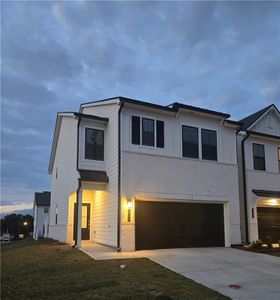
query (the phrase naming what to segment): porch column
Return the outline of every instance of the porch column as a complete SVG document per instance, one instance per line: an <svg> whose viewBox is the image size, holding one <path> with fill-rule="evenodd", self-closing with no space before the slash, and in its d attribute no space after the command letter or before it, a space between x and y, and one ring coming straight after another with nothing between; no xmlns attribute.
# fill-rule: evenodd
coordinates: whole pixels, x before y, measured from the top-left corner
<svg viewBox="0 0 280 300"><path fill-rule="evenodd" d="M77 234L76 239L77 237L76 244L76 245L79 249L81 246L81 231L82 213L82 189L79 189L78 193L77 194Z"/></svg>

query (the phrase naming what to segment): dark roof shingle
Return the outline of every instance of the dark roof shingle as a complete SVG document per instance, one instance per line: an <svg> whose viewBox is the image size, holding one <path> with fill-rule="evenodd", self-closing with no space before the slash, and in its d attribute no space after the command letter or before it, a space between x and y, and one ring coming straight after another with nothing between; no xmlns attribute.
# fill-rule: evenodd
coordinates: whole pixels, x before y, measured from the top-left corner
<svg viewBox="0 0 280 300"><path fill-rule="evenodd" d="M47 191L43 191L45 192L35 192L35 205L38 206L50 206L51 192Z"/></svg>

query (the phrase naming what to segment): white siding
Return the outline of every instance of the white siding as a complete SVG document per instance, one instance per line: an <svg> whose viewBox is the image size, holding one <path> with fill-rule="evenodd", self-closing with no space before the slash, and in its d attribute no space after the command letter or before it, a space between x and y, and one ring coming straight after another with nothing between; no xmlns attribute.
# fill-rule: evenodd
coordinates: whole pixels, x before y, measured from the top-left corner
<svg viewBox="0 0 280 300"><path fill-rule="evenodd" d="M77 190L79 174L76 170L77 135L77 120L72 117L64 116L62 119L58 142L54 164L52 175L51 190L50 224L50 237L59 240L63 242L67 242L68 209L69 195ZM58 221L55 225L56 205L58 210ZM57 178L55 177L57 172Z"/></svg>
<svg viewBox="0 0 280 300"><path fill-rule="evenodd" d="M253 143L256 143L264 145L265 151L265 158L266 172L279 173L278 164L278 148L280 147L280 143L269 141L260 137L260 138L253 137L249 137L245 142L245 151L246 169L249 170L254 170L253 161Z"/></svg>
<svg viewBox="0 0 280 300"><path fill-rule="evenodd" d="M280 136L280 127L279 122L280 124L279 116L277 116L277 113L273 110L272 110L269 112L258 121L251 129L253 131L273 135Z"/></svg>
<svg viewBox="0 0 280 300"><path fill-rule="evenodd" d="M90 169L96 169L94 168L105 170L109 178L109 182L107 185L107 193L99 193L95 200L99 205L93 205L94 213L94 227L94 240L97 242L117 247L117 227L118 205L118 113L119 107L116 103L108 105L85 107L82 112L85 114L97 115L97 116L109 118L109 121L105 129L104 144L104 164L100 163L94 164L86 164L81 160L81 166Z"/></svg>
<svg viewBox="0 0 280 300"><path fill-rule="evenodd" d="M132 222L128 224L127 219L126 199L132 199L162 201L190 202L223 203L225 208L226 245L240 243L240 220L238 174L236 151L235 129L223 128L220 120L207 118L181 112L178 116L149 112L148 110L138 111L131 109L124 109L122 116L122 212L121 245L122 250L134 250L135 243L134 238L134 215L132 215ZM198 159L182 158L182 125L188 125L217 131L218 162ZM131 115L154 118L165 122L165 147L161 149L131 144Z"/></svg>
<svg viewBox="0 0 280 300"><path fill-rule="evenodd" d="M217 133L217 138L218 160L220 162L233 164L237 164L236 153L236 147L235 130L221 126L221 120L207 118L188 113L179 113L176 118L176 114L170 114L155 112L140 110L126 109L123 110L122 117L123 122L122 131L122 148L124 151L128 151L151 154L162 155L173 157L182 157L182 125L186 125L196 127L200 129L206 129L215 130ZM165 144L164 148L156 148L139 145L133 145L131 142L131 116L133 115L161 120L165 122Z"/></svg>
<svg viewBox="0 0 280 300"><path fill-rule="evenodd" d="M43 237L43 231L44 233L44 237L47 237L47 234L49 222L49 207L37 206L35 204L34 211L34 228L33 237L34 239L38 239L38 237ZM45 209L48 209L48 213L45 213ZM44 230L43 228L45 224L45 233Z"/></svg>

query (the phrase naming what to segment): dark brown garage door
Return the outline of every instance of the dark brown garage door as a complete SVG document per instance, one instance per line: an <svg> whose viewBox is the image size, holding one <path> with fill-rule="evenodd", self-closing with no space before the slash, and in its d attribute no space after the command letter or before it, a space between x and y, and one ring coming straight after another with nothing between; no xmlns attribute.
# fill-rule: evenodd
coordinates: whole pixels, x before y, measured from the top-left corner
<svg viewBox="0 0 280 300"><path fill-rule="evenodd" d="M272 242L278 242L280 239L280 208L257 207L258 222L259 238L260 239L264 241L269 237L274 241Z"/></svg>
<svg viewBox="0 0 280 300"><path fill-rule="evenodd" d="M171 248L197 247L224 246L224 223L223 204L172 203L141 201L136 201L135 214L135 228L136 250L152 249Z"/></svg>

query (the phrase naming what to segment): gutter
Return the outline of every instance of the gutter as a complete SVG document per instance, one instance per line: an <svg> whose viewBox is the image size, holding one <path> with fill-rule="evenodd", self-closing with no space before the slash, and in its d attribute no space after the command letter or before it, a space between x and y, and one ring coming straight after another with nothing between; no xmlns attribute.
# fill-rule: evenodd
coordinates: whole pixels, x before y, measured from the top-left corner
<svg viewBox="0 0 280 300"><path fill-rule="evenodd" d="M245 154L245 150L244 145L245 141L249 138L250 135L247 131L245 137L242 141L241 143L242 159L242 166L243 184L244 201L245 219L245 229L246 241L249 245L249 233L248 214L247 207L248 209L247 202L247 190L246 175L246 171Z"/></svg>
<svg viewBox="0 0 280 300"><path fill-rule="evenodd" d="M117 225L117 251L119 252L121 251L120 244L120 236L121 216L121 112L124 105L124 103L122 100L120 103L120 107L118 111L118 206Z"/></svg>
<svg viewBox="0 0 280 300"><path fill-rule="evenodd" d="M77 127L77 144L76 161L76 169L79 173L79 130L81 121L81 117L79 114L78 118ZM78 201L79 199L78 195L80 191L81 187L81 181L79 177L78 179L78 187L76 193L77 204L76 207L76 213L75 211L76 216L78 216ZM73 247L76 247L77 245L78 232L77 227L77 217L75 221L74 219L74 222L76 222L75 239L75 241Z"/></svg>

